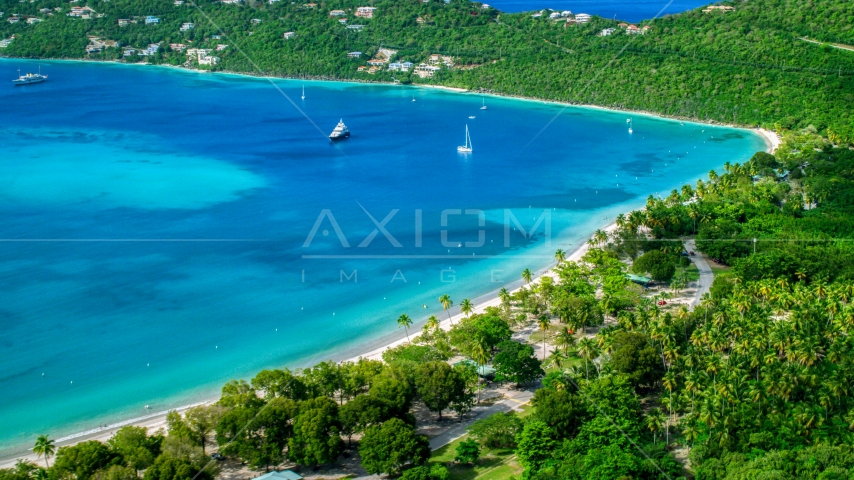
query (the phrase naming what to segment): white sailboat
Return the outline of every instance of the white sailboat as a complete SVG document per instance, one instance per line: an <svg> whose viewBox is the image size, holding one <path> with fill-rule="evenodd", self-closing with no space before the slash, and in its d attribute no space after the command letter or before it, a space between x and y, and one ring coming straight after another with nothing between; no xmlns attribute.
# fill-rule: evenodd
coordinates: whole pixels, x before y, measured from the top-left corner
<svg viewBox="0 0 854 480"><path fill-rule="evenodd" d="M631 118L626 121L629 123L628 133L631 134L633 133L632 122Z"/></svg>
<svg viewBox="0 0 854 480"><path fill-rule="evenodd" d="M466 142L464 146L459 146L457 147L457 151L461 153L471 153L473 150L469 132L468 125L466 125Z"/></svg>
<svg viewBox="0 0 854 480"><path fill-rule="evenodd" d="M485 104L485 100L486 99L482 98L482 107L479 109L484 110L488 109L487 108Z"/></svg>
<svg viewBox="0 0 854 480"><path fill-rule="evenodd" d="M302 95L301 97L304 101L305 97L305 93L304 84L302 87Z"/></svg>
<svg viewBox="0 0 854 480"><path fill-rule="evenodd" d="M412 102L416 102L416 100L413 94L412 98Z"/></svg>

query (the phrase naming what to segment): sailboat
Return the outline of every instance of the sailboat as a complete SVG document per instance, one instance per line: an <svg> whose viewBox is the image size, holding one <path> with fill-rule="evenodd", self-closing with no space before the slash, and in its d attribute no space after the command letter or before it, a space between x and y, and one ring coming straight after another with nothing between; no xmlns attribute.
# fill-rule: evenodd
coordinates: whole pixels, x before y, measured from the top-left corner
<svg viewBox="0 0 854 480"><path fill-rule="evenodd" d="M627 121L629 124L628 133L631 134L633 133L632 123L631 119L628 119Z"/></svg>
<svg viewBox="0 0 854 480"><path fill-rule="evenodd" d="M301 97L304 101L305 97L305 93L304 84L302 87L302 95Z"/></svg>
<svg viewBox="0 0 854 480"><path fill-rule="evenodd" d="M414 94L412 97L412 102L416 102L416 99L414 98Z"/></svg>
<svg viewBox="0 0 854 480"><path fill-rule="evenodd" d="M466 125L466 142L464 146L459 146L457 147L457 151L461 153L471 153L473 150L469 132L468 125Z"/></svg>
<svg viewBox="0 0 854 480"><path fill-rule="evenodd" d="M487 108L485 105L485 99L482 98L482 107L479 109L484 110L488 109Z"/></svg>

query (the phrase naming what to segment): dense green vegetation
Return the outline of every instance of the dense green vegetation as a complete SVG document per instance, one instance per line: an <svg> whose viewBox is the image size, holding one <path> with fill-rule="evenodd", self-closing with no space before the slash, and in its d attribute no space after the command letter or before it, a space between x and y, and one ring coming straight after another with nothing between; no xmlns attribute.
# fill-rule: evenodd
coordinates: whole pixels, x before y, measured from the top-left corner
<svg viewBox="0 0 854 480"><path fill-rule="evenodd" d="M668 434L670 425L678 425L679 442L692 447L691 460L698 479L768 478L849 478L854 405L849 397L852 345L848 333L854 324L854 256L851 216L854 211L854 151L835 148L808 132L792 132L776 156L759 152L744 165L727 165L724 174L674 192L666 199L650 198L646 209L620 218L621 230L613 250L620 251L629 244L642 243L645 250L666 249L671 238L696 233L699 249L731 266L729 271L717 275L710 295L694 311L666 312L656 306L620 313L619 329L646 336L657 349L664 368L659 375L660 400Z"/></svg>
<svg viewBox="0 0 854 480"><path fill-rule="evenodd" d="M689 471L699 479L730 480L747 478L812 479L849 478L854 472L854 403L851 399L854 314L854 222L854 150L836 148L808 129L785 133L783 146L774 155L759 153L743 165L725 165L725 172L661 198L650 197L645 209L619 216L614 233L596 232L581 263L568 262L559 250L555 276L533 280L527 270L521 275L529 284L513 294L503 289L500 305L466 317L445 331L433 316L409 342L384 352L383 361L325 362L304 370L265 370L250 381L229 381L218 403L168 415L169 436L127 426L107 443L92 441L56 450L45 436L34 447L46 468L25 462L0 473L0 480L59 479L184 480L215 477L218 467L205 456L212 443L223 454L262 470L274 465L318 466L332 464L349 451L356 453L365 471L411 479L472 478L476 472L520 472L527 479L676 479ZM482 364L495 367L495 381L537 387L526 415L498 414L472 423L467 436L431 456L428 443L416 428L427 423L464 420L477 402L486 381L476 373ZM699 250L720 263L711 290L693 310L665 301L685 287L689 255L682 252L684 236L695 236ZM628 271L663 272L653 293L628 281ZM537 330L528 343L511 339L521 329ZM533 348L549 344L551 352L546 358ZM438 301L448 307L454 303L445 295ZM459 355L467 359L452 365L448 360Z"/></svg>
<svg viewBox="0 0 854 480"><path fill-rule="evenodd" d="M647 35L595 35L616 22L595 18L590 24L573 26L524 14L505 14L467 2L374 1L375 19L355 19L353 1L329 1L308 9L302 2L236 5L93 0L88 4L101 16L86 20L64 16L71 6L57 0L22 3L0 0L0 11L45 18L37 24L0 22L0 38L16 37L2 53L22 57L82 58L90 34L136 47L162 42L159 54L126 60L182 65L188 57L165 46L172 42L205 49L227 44L215 69L261 74L430 83L775 128L785 139L775 155L763 153L663 198L649 198L645 209L619 216L614 233L596 232L583 262L567 262L559 250L556 276L532 281L530 270L522 273L527 285L516 293L501 291L501 305L474 315L468 299L460 303L466 318L444 331L434 316L411 342L383 353L383 361L325 362L304 370L267 369L249 381L228 382L218 403L168 415L169 435L126 426L107 443L92 441L58 449L44 436L34 446L45 466L24 462L0 473L0 479L209 480L219 473L209 447L258 469L293 464L310 468L335 463L343 454L357 453L365 471L411 479L448 479L463 471L474 472L487 454L504 450L527 479L678 478L688 469L699 479L834 479L854 476L854 403L851 399L854 314L854 151L844 147L854 141L854 53L799 39L854 45L854 4L840 0L735 2L733 12L704 14L699 10L651 21ZM487 363L496 369L494 380L510 386L537 386L529 415L499 414L477 421L438 463L417 428L425 422L463 420L477 403L485 382L476 370ZM694 236L698 250L716 262L712 290L694 310L667 304L668 291L650 292L626 279L629 270L677 293L688 285L691 262L683 251L682 238ZM423 63L432 52L454 56L456 66L426 80L401 72L357 73L381 45L398 50L397 59ZM362 31L349 30L328 14L331 9L346 9L349 22L366 25ZM537 328L529 343L512 339L525 326ZM121 49L107 49L91 58L118 59ZM410 338L411 319L404 315L396 320ZM146 14L161 17L160 25L144 25ZM179 32L182 22L195 22L195 29ZM366 52L360 59L347 59L348 51ZM119 17L140 21L119 28ZM438 299L447 310L453 303L448 296ZM38 9L60 7L51 17Z"/></svg>
<svg viewBox="0 0 854 480"><path fill-rule="evenodd" d="M840 143L854 142L854 119L848 106L854 99L854 52L820 44L826 42L854 45L854 4L844 0L757 0L733 2L734 12L701 13L700 9L647 22L652 28L644 35L626 35L622 29L607 37L596 35L604 28L617 26L617 21L595 18L588 24L565 27L566 22L498 12L467 1L371 0L377 10L373 19L352 16L359 3L352 0L331 0L308 9L305 2L251 2L230 6L205 0L176 6L170 1L92 0L87 4L96 11L90 20L65 16L72 5L58 0L38 0L31 3L1 0L0 11L44 19L36 24L0 22L0 38L16 37L2 54L25 57L122 59L122 51L114 47L90 56L84 51L90 35L119 41L122 45L140 48L159 42L162 50L151 57L130 56L127 60L180 65L188 61L185 52L170 51L168 43L182 43L194 48L215 48L219 44L230 45L216 54L222 60L214 69L268 75L433 83L523 96L648 111L703 120L783 128L814 128ZM395 60L423 63L433 52L454 56L455 68L443 68L435 77L422 79L409 73L381 71L373 75L356 71L382 46L398 50ZM365 25L361 32L346 28L328 13L334 9L344 9L350 24ZM159 16L159 25L145 25L144 16ZM193 22L196 28L181 33L182 22ZM358 60L346 57L352 50L365 53ZM118 18L138 21L120 28ZM60 7L50 16L38 10ZM283 39L284 32L295 32L293 39ZM801 37L818 40L819 44L806 42Z"/></svg>

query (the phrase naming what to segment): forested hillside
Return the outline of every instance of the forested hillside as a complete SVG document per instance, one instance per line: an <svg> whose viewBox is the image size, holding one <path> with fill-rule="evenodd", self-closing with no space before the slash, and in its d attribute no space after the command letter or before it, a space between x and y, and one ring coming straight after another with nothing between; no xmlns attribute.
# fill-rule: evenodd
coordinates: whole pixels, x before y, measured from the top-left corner
<svg viewBox="0 0 854 480"><path fill-rule="evenodd" d="M585 24L567 23L566 19L533 18L530 14L508 14L467 1L373 0L361 4L353 0L327 0L316 5L300 2L225 4L205 0L178 5L166 0L94 0L69 3L59 0L39 0L29 3L1 0L0 38L14 38L0 54L23 57L121 59L123 50L113 47L91 55L84 51L91 35L140 49L159 42L161 50L150 57L130 56L123 60L195 66L182 51L170 51L169 43L183 43L189 48L214 48L221 44L229 46L215 53L220 64L207 68L268 75L433 83L514 95L648 111L703 120L782 128L803 128L810 125L840 143L854 141L854 119L850 106L854 100L854 51L821 43L854 45L854 3L842 0L756 0L728 3L734 11L703 13L700 9L643 23L652 26L645 35L628 35L623 27L608 36L599 35L604 28L616 28L619 21L596 18ZM454 68L443 67L434 77L421 79L410 72L357 72L382 46L398 50L394 60L422 63L434 52L454 56ZM87 5L94 10L88 19L67 16L72 6ZM373 18L354 17L356 7L370 4L377 8ZM356 31L338 21L342 18L365 28ZM148 15L159 17L159 24L144 24ZM196 27L182 33L180 26L191 21ZM351 51L364 52L360 58L347 58ZM329 14L335 9L345 10L341 18ZM132 20L127 26L119 26L118 19ZM291 39L283 39L284 32L295 32ZM10 24L12 13L22 20Z"/></svg>

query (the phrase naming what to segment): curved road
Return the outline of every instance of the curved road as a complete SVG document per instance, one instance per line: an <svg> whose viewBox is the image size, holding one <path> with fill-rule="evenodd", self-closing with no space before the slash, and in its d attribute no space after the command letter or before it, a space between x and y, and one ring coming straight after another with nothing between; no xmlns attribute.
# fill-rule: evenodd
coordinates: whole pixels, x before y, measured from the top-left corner
<svg viewBox="0 0 854 480"><path fill-rule="evenodd" d="M690 239L685 241L684 244L686 251L694 251L696 254L690 258L698 268L699 274L698 287L694 298L691 303L692 308L697 306L700 302L704 294L709 292L714 276L714 275L709 265L703 256L697 252L694 240Z"/></svg>

